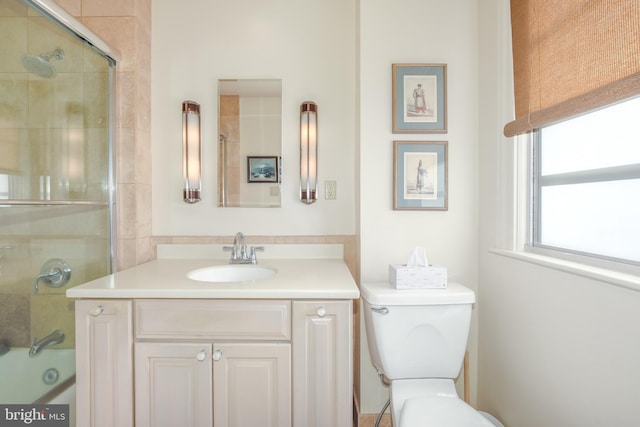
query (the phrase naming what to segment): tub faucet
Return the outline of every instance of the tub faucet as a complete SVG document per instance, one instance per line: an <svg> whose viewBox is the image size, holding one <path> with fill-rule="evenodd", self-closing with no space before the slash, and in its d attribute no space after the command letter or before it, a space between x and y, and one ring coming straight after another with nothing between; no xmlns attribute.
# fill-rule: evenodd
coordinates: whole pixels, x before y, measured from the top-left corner
<svg viewBox="0 0 640 427"><path fill-rule="evenodd" d="M47 347L62 343L64 341L65 337L64 333L60 330L55 330L50 334L40 340L34 337L31 347L29 351L29 356L34 357L41 353Z"/></svg>
<svg viewBox="0 0 640 427"><path fill-rule="evenodd" d="M249 247L249 253L247 253L247 249L243 233L239 232L234 236L233 246L224 246L222 250L231 251L230 264L257 264L256 251L264 251L264 246Z"/></svg>

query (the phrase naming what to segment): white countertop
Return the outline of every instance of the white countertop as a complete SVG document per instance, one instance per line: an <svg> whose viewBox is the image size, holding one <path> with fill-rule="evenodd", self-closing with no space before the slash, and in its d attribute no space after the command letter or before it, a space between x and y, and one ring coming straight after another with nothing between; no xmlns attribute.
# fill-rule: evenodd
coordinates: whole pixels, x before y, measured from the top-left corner
<svg viewBox="0 0 640 427"><path fill-rule="evenodd" d="M71 298L170 298L258 299L359 299L359 291L344 261L338 258L318 258L260 259L257 265L274 269L278 272L272 277L260 280L247 282L219 283L202 282L189 279L185 275L192 270L218 265L228 265L228 259L220 259L184 258L184 251L182 257L162 258L110 275L97 279L67 290L66 295Z"/></svg>

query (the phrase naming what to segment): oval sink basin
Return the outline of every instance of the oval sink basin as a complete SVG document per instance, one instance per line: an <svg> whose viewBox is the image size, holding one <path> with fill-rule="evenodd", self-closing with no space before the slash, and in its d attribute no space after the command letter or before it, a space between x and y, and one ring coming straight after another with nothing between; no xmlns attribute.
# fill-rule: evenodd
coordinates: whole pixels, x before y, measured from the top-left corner
<svg viewBox="0 0 640 427"><path fill-rule="evenodd" d="M252 265L221 265L194 270L188 273L187 278L198 281L219 283L228 282L245 282L261 280L271 277L277 272L274 269Z"/></svg>

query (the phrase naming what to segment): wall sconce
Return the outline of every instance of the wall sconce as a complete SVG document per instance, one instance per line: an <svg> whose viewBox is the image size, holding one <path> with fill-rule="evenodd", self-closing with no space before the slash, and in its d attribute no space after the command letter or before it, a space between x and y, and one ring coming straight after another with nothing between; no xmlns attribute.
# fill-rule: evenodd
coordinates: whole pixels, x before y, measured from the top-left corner
<svg viewBox="0 0 640 427"><path fill-rule="evenodd" d="M200 120L200 105L193 101L184 101L182 105L183 150L183 178L184 182L183 199L185 203L196 203L200 201L201 181L201 143Z"/></svg>
<svg viewBox="0 0 640 427"><path fill-rule="evenodd" d="M308 101L301 103L300 115L300 199L303 203L310 204L314 203L317 199L317 136L318 132L317 125L318 118L317 113L317 106L314 102Z"/></svg>

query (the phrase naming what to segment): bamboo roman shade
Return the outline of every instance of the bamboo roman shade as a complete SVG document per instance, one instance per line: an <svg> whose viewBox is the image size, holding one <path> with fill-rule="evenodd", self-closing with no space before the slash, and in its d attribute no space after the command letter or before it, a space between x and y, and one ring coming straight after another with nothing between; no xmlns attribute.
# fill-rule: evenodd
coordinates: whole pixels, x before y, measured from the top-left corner
<svg viewBox="0 0 640 427"><path fill-rule="evenodd" d="M621 100L640 95L640 0L511 0L511 17L513 49L515 102L516 119L505 126L504 132L506 136L514 136Z"/></svg>

